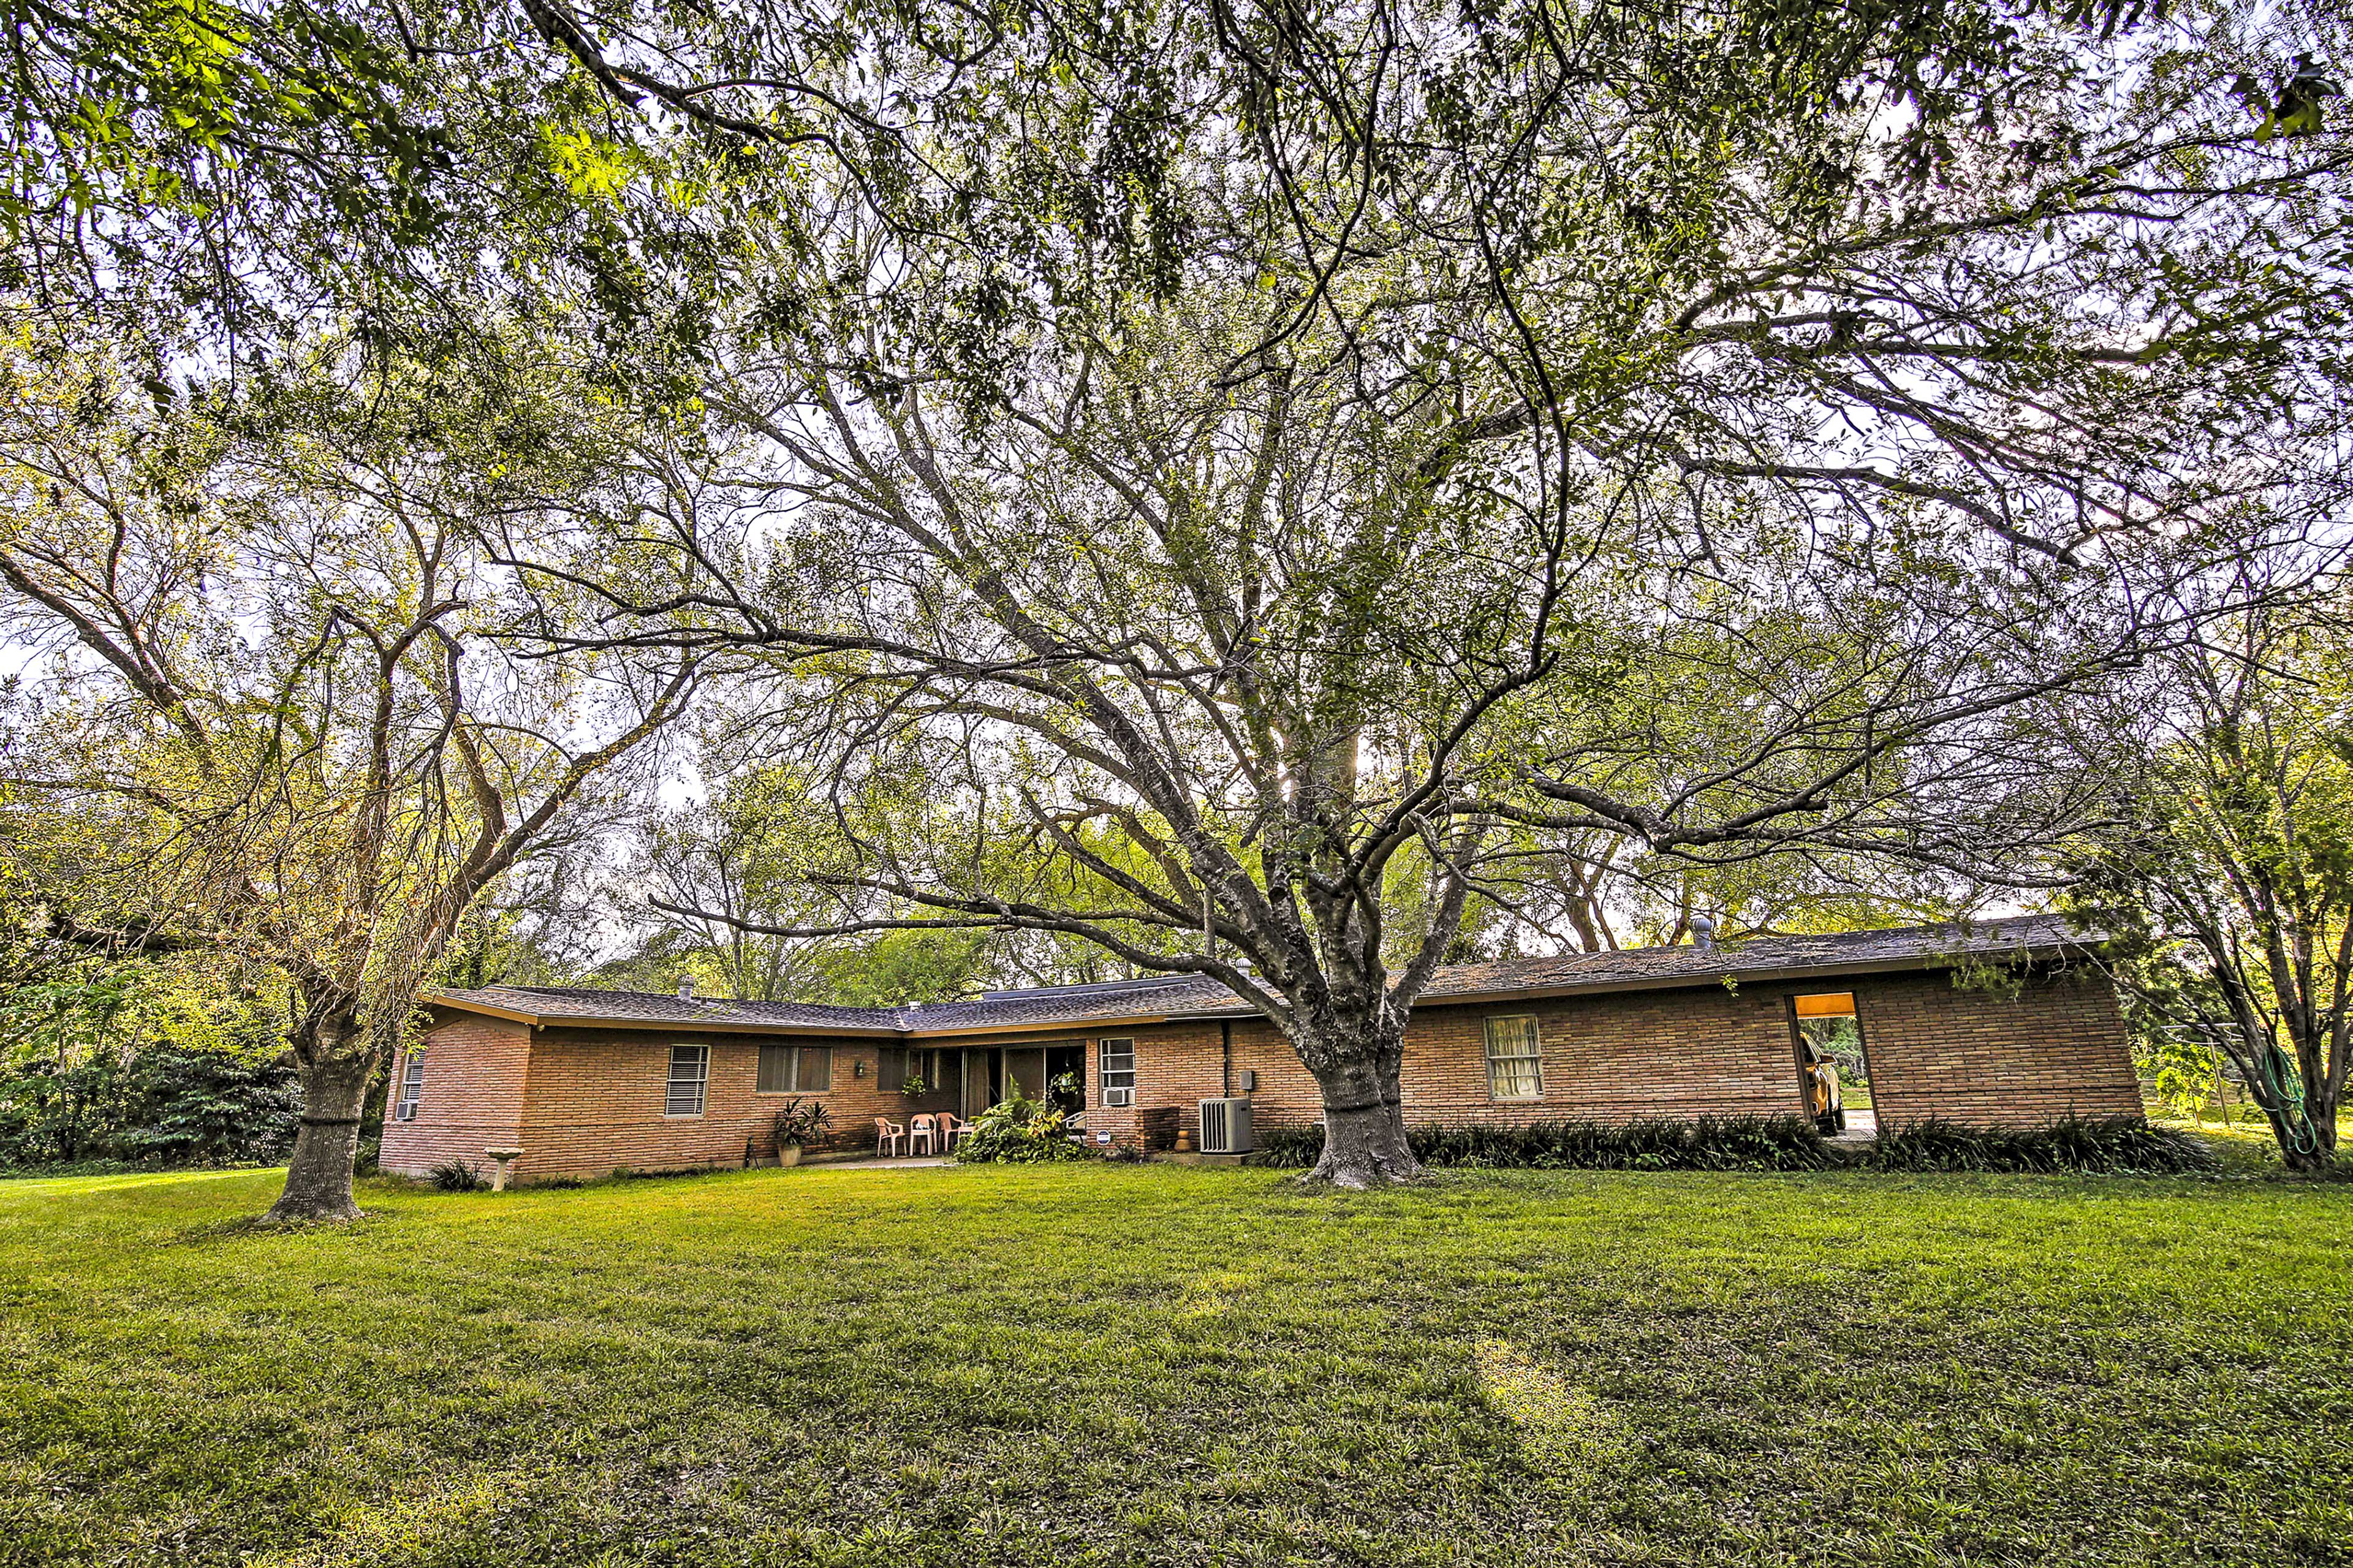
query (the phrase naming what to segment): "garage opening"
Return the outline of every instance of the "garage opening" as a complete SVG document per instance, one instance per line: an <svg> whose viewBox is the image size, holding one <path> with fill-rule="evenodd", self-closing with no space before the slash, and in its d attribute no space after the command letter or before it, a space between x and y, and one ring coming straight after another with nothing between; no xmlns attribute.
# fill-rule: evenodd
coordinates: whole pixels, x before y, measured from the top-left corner
<svg viewBox="0 0 2353 1568"><path fill-rule="evenodd" d="M1863 1038L1852 993L1801 994L1791 998L1793 1035L1806 1111L1826 1137L1845 1133L1866 1136L1875 1131Z"/></svg>

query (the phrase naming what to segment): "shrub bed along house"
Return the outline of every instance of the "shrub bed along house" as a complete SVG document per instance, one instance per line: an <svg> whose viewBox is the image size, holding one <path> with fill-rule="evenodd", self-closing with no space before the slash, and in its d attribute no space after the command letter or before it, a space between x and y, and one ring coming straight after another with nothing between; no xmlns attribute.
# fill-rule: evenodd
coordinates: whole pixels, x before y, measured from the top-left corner
<svg viewBox="0 0 2353 1568"><path fill-rule="evenodd" d="M2157 1127L2137 1117L2084 1120L2071 1119L2033 1129L1983 1129L1932 1119L1882 1131L1865 1157L1870 1164L1885 1170L2035 1173L2185 1173L2215 1169L2218 1157L2203 1139L2181 1130Z"/></svg>
<svg viewBox="0 0 2353 1568"><path fill-rule="evenodd" d="M1428 1166L1472 1169L1564 1169L1754 1171L1820 1169L1841 1163L1838 1153L1805 1118L1708 1117L1691 1121L1647 1119L1618 1123L1565 1120L1511 1126L1422 1127L1409 1131L1409 1139L1418 1157ZM1322 1152L1323 1130L1319 1127L1271 1130L1260 1135L1260 1148L1250 1158L1255 1164L1303 1168L1313 1165Z"/></svg>
<svg viewBox="0 0 2353 1568"><path fill-rule="evenodd" d="M2034 1129L1978 1129L1932 1120L1883 1131L1873 1144L1851 1150L1824 1140L1807 1119L1722 1117L1686 1121L1650 1119L1617 1123L1562 1120L1518 1126L1425 1127L1410 1130L1409 1139L1421 1163L1438 1168L1752 1171L1809 1171L1852 1164L1886 1170L2035 1173L2183 1173L2211 1170L2218 1161L2204 1141L2184 1131L2153 1126L2140 1119L2068 1120ZM1303 1169L1314 1164L1322 1151L1323 1129L1316 1127L1264 1130L1250 1163Z"/></svg>

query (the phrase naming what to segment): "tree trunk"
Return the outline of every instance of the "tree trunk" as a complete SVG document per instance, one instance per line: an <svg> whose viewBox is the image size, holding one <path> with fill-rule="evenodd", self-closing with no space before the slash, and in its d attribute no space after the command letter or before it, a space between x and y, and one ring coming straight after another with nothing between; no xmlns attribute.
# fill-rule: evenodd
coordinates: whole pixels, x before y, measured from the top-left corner
<svg viewBox="0 0 2353 1568"><path fill-rule="evenodd" d="M1324 1113L1325 1136L1323 1154L1306 1179L1358 1190L1419 1179L1423 1170L1409 1145L1403 1124L1398 1072L1394 1064L1356 1059L1316 1073Z"/></svg>
<svg viewBox="0 0 2353 1568"><path fill-rule="evenodd" d="M283 1191L265 1217L270 1223L343 1222L360 1217L352 1185L363 1110L374 1064L370 1054L313 1049L299 1058L303 1096L302 1115Z"/></svg>
<svg viewBox="0 0 2353 1568"><path fill-rule="evenodd" d="M2301 1171L2330 1170L2337 1164L2336 1107L2316 1103L2308 1097L2302 1110L2300 1136L2290 1135L2295 1125L2285 1114L2272 1114L2273 1128L2285 1168ZM2301 1146L2307 1139L2312 1145L2309 1149Z"/></svg>

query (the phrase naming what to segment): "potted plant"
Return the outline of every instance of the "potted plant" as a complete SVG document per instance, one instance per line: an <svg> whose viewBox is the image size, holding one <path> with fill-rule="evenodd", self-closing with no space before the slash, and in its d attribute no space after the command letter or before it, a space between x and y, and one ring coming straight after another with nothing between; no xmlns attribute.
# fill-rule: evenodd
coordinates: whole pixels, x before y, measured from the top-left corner
<svg viewBox="0 0 2353 1568"><path fill-rule="evenodd" d="M794 1167L800 1162L804 1145L816 1140L829 1124L829 1112L823 1103L797 1097L786 1101L776 1113L773 1123L780 1167Z"/></svg>
<svg viewBox="0 0 2353 1568"><path fill-rule="evenodd" d="M902 1094L910 1098L919 1097L927 1092L928 1087L923 1078L918 1073L910 1072L901 1086Z"/></svg>

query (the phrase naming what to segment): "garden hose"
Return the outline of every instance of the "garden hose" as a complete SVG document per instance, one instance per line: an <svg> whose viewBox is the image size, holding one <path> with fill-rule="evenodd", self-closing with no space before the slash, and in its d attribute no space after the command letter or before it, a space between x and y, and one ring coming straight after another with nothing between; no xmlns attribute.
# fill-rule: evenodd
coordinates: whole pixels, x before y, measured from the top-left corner
<svg viewBox="0 0 2353 1568"><path fill-rule="evenodd" d="M2317 1152L2317 1137L2306 1113L2304 1085L2295 1067L2275 1042L2268 1045L2259 1062L2269 1095L2282 1109L2281 1118L2284 1141L2293 1152L2310 1155Z"/></svg>

